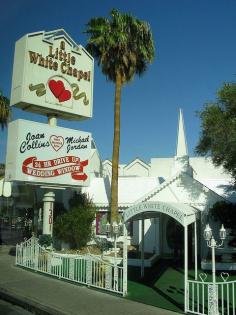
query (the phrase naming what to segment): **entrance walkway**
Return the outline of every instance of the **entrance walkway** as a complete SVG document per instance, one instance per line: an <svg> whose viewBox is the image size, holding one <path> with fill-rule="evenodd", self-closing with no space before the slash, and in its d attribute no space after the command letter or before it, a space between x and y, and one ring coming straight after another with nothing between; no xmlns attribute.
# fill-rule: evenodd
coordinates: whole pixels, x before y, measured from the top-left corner
<svg viewBox="0 0 236 315"><path fill-rule="evenodd" d="M81 286L75 285L22 269L14 265L15 257L8 255L9 247L10 246L0 246L0 298L3 298L30 310L35 312L35 314L50 315L63 315L67 314L76 315L123 315L127 314L132 315L176 315L177 313L158 308L117 297L113 295L104 293Z"/></svg>
<svg viewBox="0 0 236 315"><path fill-rule="evenodd" d="M150 268L145 268L145 275L143 279L140 278L140 267L129 267L128 274L129 281L128 282L128 291L129 293L128 298L137 301L159 307L177 312L183 312L184 306L184 274L183 263L175 262L172 260L165 260L161 259L154 265Z"/></svg>

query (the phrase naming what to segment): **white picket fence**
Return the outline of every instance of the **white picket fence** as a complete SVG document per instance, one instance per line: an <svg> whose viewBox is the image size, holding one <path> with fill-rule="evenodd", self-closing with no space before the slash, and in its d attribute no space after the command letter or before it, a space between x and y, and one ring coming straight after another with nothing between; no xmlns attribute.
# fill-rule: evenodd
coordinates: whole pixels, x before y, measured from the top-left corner
<svg viewBox="0 0 236 315"><path fill-rule="evenodd" d="M218 305L218 309L219 315L235 315L236 311L235 309L236 305L236 281L227 281L230 274L222 272L221 274L222 282L216 282L215 287L215 298L212 294L214 287L213 282L205 282L206 278L206 274L200 274L200 281L192 280L188 280L187 285L187 311L190 313L198 314L202 315L211 314L217 315L215 311L215 306ZM216 301L213 301L214 297Z"/></svg>
<svg viewBox="0 0 236 315"><path fill-rule="evenodd" d="M100 289L114 292L119 294L123 294L123 266L117 266L116 263L112 264L99 257L90 254L82 255L68 255L56 253L45 249L38 244L38 238L33 237L28 240L16 246L16 265L37 271L38 272L45 273L58 278L75 282Z"/></svg>

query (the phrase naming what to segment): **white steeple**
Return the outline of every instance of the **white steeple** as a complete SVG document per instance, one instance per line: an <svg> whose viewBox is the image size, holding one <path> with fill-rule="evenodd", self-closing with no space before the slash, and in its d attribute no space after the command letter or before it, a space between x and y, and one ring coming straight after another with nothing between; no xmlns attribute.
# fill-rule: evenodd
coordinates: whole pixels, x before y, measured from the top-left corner
<svg viewBox="0 0 236 315"><path fill-rule="evenodd" d="M179 117L178 130L177 141L176 152L176 156L177 158L185 156L189 155L188 154L187 144L185 135L184 122L182 109L180 109L179 112Z"/></svg>
<svg viewBox="0 0 236 315"><path fill-rule="evenodd" d="M176 153L173 166L172 173L173 174L180 172L187 173L192 176L193 175L192 168L189 163L189 159L187 145L185 133L184 124L183 113L181 109L180 108L179 113L178 131L176 149Z"/></svg>

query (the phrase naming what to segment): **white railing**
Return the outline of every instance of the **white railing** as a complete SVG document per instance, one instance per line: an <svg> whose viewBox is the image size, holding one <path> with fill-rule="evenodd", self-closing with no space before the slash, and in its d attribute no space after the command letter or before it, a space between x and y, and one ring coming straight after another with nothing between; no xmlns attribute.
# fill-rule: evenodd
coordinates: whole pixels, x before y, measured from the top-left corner
<svg viewBox="0 0 236 315"><path fill-rule="evenodd" d="M28 240L16 246L16 265L17 265L34 270L38 272L45 273L60 279L65 279L71 281L105 290L111 291L119 294L123 294L123 267L105 261L101 258L90 254L83 255L61 254L50 251L45 249L38 244L38 238L33 237Z"/></svg>
<svg viewBox="0 0 236 315"><path fill-rule="evenodd" d="M188 280L187 293L187 312L191 313L204 315L211 314L210 308L212 305L211 296L211 292L210 292L213 288L213 282L205 282L206 274L200 274L200 281L192 280ZM235 315L236 309L235 311L236 303L236 281L227 281L229 276L228 273L221 272L221 275L223 282L216 282L215 287L216 285L216 293L218 297L217 299L218 305L218 310L220 315Z"/></svg>

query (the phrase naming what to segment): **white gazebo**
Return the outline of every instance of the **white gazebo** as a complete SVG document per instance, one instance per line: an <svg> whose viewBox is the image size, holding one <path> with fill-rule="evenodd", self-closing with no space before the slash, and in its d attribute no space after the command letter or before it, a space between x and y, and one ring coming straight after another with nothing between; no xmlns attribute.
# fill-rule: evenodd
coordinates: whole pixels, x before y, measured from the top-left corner
<svg viewBox="0 0 236 315"><path fill-rule="evenodd" d="M124 245L123 249L124 253L123 260L124 275L123 282L124 293L127 294L127 222L134 220L136 221L140 219L142 228L141 234L142 236L141 245L142 243L141 252L141 276L144 277L144 249L145 239L144 220L147 219L153 218L160 213L166 214L174 219L180 223L184 228L184 278L185 300L185 305L188 305L186 300L187 296L188 265L188 227L190 224L194 224L194 250L195 280L197 280L197 268L198 270L197 261L197 215L198 211L194 207L181 203L162 202L160 201L149 201L145 202L140 202L129 208L125 211L123 216L124 220Z"/></svg>

